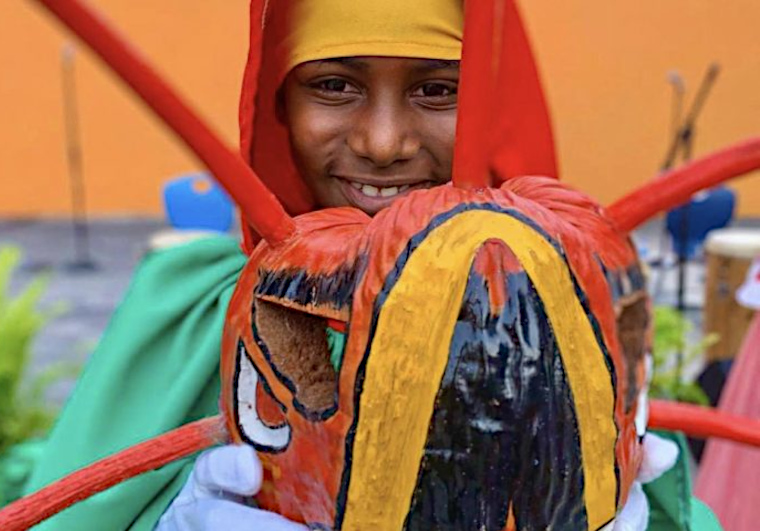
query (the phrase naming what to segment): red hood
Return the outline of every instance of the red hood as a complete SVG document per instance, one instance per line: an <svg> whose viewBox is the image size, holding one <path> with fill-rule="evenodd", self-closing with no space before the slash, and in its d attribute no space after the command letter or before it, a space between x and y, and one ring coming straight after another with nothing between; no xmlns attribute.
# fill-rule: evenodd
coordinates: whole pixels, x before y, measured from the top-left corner
<svg viewBox="0 0 760 531"><path fill-rule="evenodd" d="M314 209L313 198L297 171L292 157L286 128L277 118L275 100L282 78L287 51L282 44L286 39L289 0L251 0L250 46L242 89L240 107L241 153L260 178L281 201L289 213L297 215ZM513 0L507 0L505 8L511 30L508 34L510 52L507 67L513 81L499 96L500 113L511 117L507 126L500 129L500 158L508 177L523 175L557 175L554 143L548 111L531 48L516 5ZM248 227L244 232L244 247L248 252L258 238ZM465 38L463 61L467 61L468 54L482 54L481 50L469 49ZM468 112L465 104L460 106L460 112Z"/></svg>

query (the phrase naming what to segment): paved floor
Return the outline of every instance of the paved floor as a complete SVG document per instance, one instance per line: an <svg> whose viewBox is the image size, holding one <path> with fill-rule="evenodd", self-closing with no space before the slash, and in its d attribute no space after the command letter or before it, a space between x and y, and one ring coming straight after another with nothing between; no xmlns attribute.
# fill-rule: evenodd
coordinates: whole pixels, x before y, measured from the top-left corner
<svg viewBox="0 0 760 531"><path fill-rule="evenodd" d="M46 326L34 343L32 370L37 371L55 362L66 360L83 363L103 332L114 309L128 286L132 272L145 250L149 236L162 227L162 222L155 220L130 220L101 221L91 224L90 236L93 270L78 270L71 265L75 262L74 245L71 226L67 223L52 221L20 221L0 220L0 246L17 245L24 251L23 265L12 278L11 289L17 290L35 276L41 273L50 275L50 284L42 304L49 307L61 304L66 307L65 313ZM71 388L71 383L62 383L51 389L51 399L60 402L67 396Z"/></svg>
<svg viewBox="0 0 760 531"><path fill-rule="evenodd" d="M112 312L128 286L134 268L145 251L150 235L163 228L163 224L160 220L126 219L93 222L90 227L90 236L92 260L95 266L94 270L78 270L70 266L75 259L72 229L68 223L56 221L24 221L0 220L0 246L9 244L21 247L25 254L23 265L12 280L12 289L17 289L42 270L51 274L51 282L44 300L44 305L65 304L68 310L44 329L33 345L33 372L60 360L70 360L81 363L85 360L105 328ZM701 307L703 299L704 271L699 263L689 266L687 302L690 306ZM635 240L648 257L658 256L661 225L653 222L635 235ZM676 297L676 271L671 266L664 274L656 299L657 303L674 305ZM51 391L51 399L62 401L71 389L71 384L60 384ZM697 326L694 340L698 338L700 311L690 313L690 317ZM657 284L657 275L662 272L655 269L652 284ZM697 372L700 366L693 366L689 372Z"/></svg>

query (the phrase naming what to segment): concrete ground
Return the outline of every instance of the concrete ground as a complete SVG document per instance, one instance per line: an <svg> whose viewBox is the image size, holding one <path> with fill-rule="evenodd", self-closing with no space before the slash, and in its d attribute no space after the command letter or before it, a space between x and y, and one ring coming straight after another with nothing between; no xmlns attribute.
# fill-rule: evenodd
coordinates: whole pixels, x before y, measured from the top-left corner
<svg viewBox="0 0 760 531"><path fill-rule="evenodd" d="M0 219L0 245L16 245L22 249L25 256L23 264L12 280L12 289L17 290L37 274L44 271L51 275L50 285L44 300L46 307L61 303L68 307L65 313L46 326L33 345L32 371L36 372L53 363L64 360L83 363L95 345L106 326L113 311L127 288L134 268L147 248L149 237L165 227L162 221L146 219L125 219L92 222L90 226L90 249L94 268L90 270L74 268L75 256L72 229L69 222L33 220L17 221ZM676 267L652 270L652 285L660 285L655 297L658 304L674 305L676 300ZM655 222L646 226L633 237L648 260L659 257L661 224ZM694 263L688 269L687 305L700 308L704 298L704 267L699 263ZM51 398L57 402L62 402L71 390L71 383L57 385L51 392ZM694 340L698 339L701 313L698 309L688 314L696 326ZM702 366L696 365L688 369L695 376ZM748 223L760 227L760 220ZM665 256L665 263L672 262L672 257Z"/></svg>
<svg viewBox="0 0 760 531"><path fill-rule="evenodd" d="M90 245L93 270L77 269L71 225L67 222L32 220L0 220L0 246L13 245L20 247L24 254L23 264L11 280L11 291L17 290L38 274L50 274L50 284L43 301L45 307L65 306L65 311L46 326L33 344L33 373L60 360L83 364L105 328L113 311L127 288L134 268L146 250L149 236L163 227L163 221L126 219L121 220L93 222L90 227ZM72 382L64 382L51 388L51 399L61 403L72 389Z"/></svg>

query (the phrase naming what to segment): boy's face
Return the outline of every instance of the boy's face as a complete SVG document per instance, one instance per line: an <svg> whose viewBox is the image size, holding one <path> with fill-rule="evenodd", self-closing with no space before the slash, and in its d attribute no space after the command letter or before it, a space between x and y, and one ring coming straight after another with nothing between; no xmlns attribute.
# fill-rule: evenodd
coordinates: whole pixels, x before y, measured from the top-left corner
<svg viewBox="0 0 760 531"><path fill-rule="evenodd" d="M450 181L455 140L459 62L403 58L353 57L303 63L292 70L284 84L284 113L298 169L320 207L354 206L371 215L390 205L392 201L416 189L428 188Z"/></svg>

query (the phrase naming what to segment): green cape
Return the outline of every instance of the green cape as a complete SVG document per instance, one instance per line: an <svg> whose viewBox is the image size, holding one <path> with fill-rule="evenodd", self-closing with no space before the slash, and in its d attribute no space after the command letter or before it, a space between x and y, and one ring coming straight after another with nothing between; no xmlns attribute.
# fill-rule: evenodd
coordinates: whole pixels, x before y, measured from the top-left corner
<svg viewBox="0 0 760 531"><path fill-rule="evenodd" d="M34 491L74 470L112 453L196 419L218 413L219 382L218 369L221 335L227 307L239 274L246 261L235 239L215 237L148 254L139 267L124 300L114 316L49 438L46 451L39 461L26 490ZM193 462L184 460L126 482L71 508L36 528L43 530L151 530L184 482Z"/></svg>
<svg viewBox="0 0 760 531"><path fill-rule="evenodd" d="M177 247L148 254L138 269L126 296L116 313L48 440L46 450L38 462L26 491L34 491L74 470L112 453L201 417L218 413L219 379L218 372L219 348L226 310L238 276L246 260L233 239L219 237L205 239ZM121 484L66 511L36 528L43 530L151 530L186 480L193 462L189 458ZM717 520L704 506L691 497L691 483L686 459L681 458L674 469L654 483L645 487L652 506L651 531L720 531Z"/></svg>

